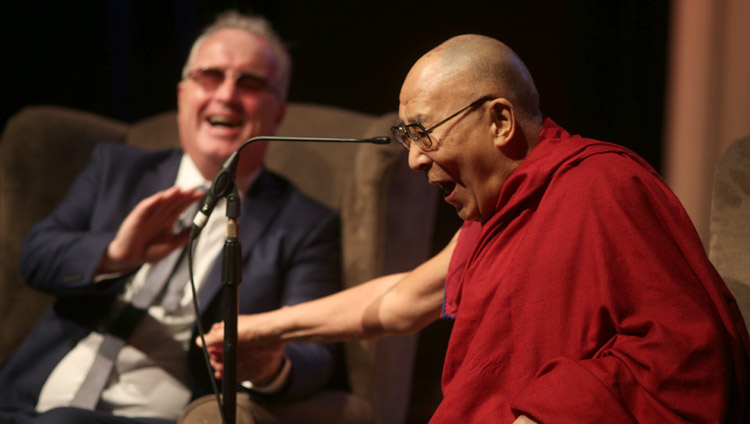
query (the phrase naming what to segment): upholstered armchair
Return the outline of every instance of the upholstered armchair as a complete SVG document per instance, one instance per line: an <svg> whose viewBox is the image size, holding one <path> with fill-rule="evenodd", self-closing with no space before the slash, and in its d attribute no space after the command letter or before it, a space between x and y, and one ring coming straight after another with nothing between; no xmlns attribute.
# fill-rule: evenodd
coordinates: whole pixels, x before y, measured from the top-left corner
<svg viewBox="0 0 750 424"><path fill-rule="evenodd" d="M747 327L750 328L750 135L733 142L718 163L715 172L710 219L709 257L735 297L742 313Z"/></svg>
<svg viewBox="0 0 750 424"><path fill-rule="evenodd" d="M130 125L90 113L54 106L26 107L8 121L0 143L0 319L3 324L0 333L0 363L6 359L50 304L51 299L24 286L20 278L18 254L22 238L34 223L50 212L65 194L73 179L86 163L95 144L104 140L136 145L148 149L178 146L175 112L168 112ZM398 145L291 143L270 144L266 167L287 177L304 192L340 213L342 222L343 284L348 287L385 273L407 270L426 259L429 252L438 193L426 184L423 176L408 170L404 150ZM345 358L351 392L332 397L325 393L318 404L312 398L305 412L310 420L314 418L316 405L321 406L320 422L363 422L394 423L403 422L407 411L416 338L408 336L371 341L352 342L345 345ZM290 104L279 135L344 137L370 137L386 135L396 114L376 116L325 106L308 104Z"/></svg>

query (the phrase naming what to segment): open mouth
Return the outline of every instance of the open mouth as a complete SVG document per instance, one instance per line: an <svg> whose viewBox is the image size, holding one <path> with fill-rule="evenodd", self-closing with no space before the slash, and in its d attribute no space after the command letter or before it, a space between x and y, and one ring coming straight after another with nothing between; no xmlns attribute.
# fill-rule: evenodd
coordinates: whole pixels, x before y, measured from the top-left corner
<svg viewBox="0 0 750 424"><path fill-rule="evenodd" d="M212 126L216 126L233 128L238 127L243 123L238 120L233 120L226 116L222 115L211 115L206 118L206 121Z"/></svg>
<svg viewBox="0 0 750 424"><path fill-rule="evenodd" d="M444 195L444 197L448 197L454 190L456 186L457 185L453 182L446 181L448 182L444 182L438 183L441 188Z"/></svg>

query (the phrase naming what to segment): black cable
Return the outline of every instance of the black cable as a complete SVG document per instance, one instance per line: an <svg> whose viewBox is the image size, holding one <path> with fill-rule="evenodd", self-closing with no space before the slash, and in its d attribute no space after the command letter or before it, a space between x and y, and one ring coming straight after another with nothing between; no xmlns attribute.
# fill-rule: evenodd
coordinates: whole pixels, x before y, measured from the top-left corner
<svg viewBox="0 0 750 424"><path fill-rule="evenodd" d="M193 248L194 239L191 238L188 243L187 251L188 259L188 266L190 286L192 291L193 303L194 310L195 310L198 333L202 343L202 350L205 362L216 399L218 405L221 418L223 424L226 424L226 420L222 401L219 393L218 384L214 374L214 370L210 363L210 360L204 336L204 330L201 321L197 293L194 280L193 271Z"/></svg>

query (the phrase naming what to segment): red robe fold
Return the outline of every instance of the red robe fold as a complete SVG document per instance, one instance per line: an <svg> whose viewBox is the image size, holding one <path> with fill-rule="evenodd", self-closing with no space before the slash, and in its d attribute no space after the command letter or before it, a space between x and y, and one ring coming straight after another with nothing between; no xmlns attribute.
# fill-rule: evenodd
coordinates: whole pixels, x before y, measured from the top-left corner
<svg viewBox="0 0 750 424"><path fill-rule="evenodd" d="M445 315L456 315L443 373L444 398L431 423L511 423L520 413L544 423L629 423L748 422L749 337L734 299L710 263L689 218L672 192L645 161L622 147L570 135L547 119L537 145L504 185L494 214L485 224L466 223L453 256L446 287Z"/></svg>

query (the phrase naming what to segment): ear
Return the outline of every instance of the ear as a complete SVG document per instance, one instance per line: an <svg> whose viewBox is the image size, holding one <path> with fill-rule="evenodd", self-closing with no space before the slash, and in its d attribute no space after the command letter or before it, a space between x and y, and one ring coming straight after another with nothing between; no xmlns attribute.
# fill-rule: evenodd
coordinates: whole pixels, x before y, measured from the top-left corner
<svg viewBox="0 0 750 424"><path fill-rule="evenodd" d="M492 122L492 128L494 139L494 143L496 147L504 147L512 140L515 134L516 126L514 107L511 102L504 98L493 99L490 105L490 110Z"/></svg>

